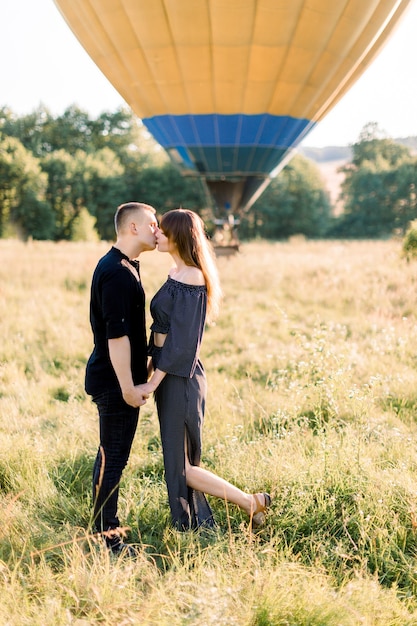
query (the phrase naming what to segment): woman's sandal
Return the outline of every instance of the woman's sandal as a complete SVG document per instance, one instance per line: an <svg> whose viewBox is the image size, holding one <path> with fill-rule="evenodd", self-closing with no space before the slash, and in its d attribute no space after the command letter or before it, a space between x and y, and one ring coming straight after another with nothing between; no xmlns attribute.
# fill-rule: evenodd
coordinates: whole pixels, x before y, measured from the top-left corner
<svg viewBox="0 0 417 626"><path fill-rule="evenodd" d="M267 508L269 508L271 504L271 496L267 493L259 493L255 494L252 494L256 504L256 508L251 511L250 518L250 525L255 528L262 526L265 522L265 515ZM259 496L263 496L264 500L264 504L261 503Z"/></svg>

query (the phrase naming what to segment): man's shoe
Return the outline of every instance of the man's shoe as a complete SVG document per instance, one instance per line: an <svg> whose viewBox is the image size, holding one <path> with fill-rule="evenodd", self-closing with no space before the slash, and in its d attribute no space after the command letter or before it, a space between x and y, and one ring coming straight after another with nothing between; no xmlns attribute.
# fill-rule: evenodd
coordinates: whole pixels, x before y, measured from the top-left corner
<svg viewBox="0 0 417 626"><path fill-rule="evenodd" d="M119 529L109 529L107 532L103 533L105 541L106 546L110 551L113 555L118 556L132 558L137 558L139 554L139 550L134 546L123 542L122 534L120 533Z"/></svg>

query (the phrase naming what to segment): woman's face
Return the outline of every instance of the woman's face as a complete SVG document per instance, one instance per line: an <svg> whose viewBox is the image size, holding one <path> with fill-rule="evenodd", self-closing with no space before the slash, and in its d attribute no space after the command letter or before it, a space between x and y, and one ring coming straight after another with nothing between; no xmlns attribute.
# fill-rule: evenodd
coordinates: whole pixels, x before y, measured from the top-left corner
<svg viewBox="0 0 417 626"><path fill-rule="evenodd" d="M157 246L159 252L166 252L171 253L169 252L175 251L176 245L171 241L170 241L161 228L159 228L156 234L156 238Z"/></svg>

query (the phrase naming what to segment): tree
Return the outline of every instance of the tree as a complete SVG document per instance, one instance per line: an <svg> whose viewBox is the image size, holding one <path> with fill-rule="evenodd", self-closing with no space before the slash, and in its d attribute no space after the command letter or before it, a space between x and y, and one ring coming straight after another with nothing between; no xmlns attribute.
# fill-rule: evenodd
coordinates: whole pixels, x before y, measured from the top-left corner
<svg viewBox="0 0 417 626"><path fill-rule="evenodd" d="M147 167L137 172L136 179L131 191L133 199L143 200L157 208L159 212L164 213L171 209L177 208L181 206L187 208L200 212L207 204L202 183L198 178L188 177L183 177L174 165L169 162L161 167Z"/></svg>
<svg viewBox="0 0 417 626"><path fill-rule="evenodd" d="M31 113L17 118L13 113L3 110L1 120L2 133L6 136L17 138L22 143L24 147L37 157L39 157L55 149L51 141L51 137L52 131L51 127L54 121L52 116L47 108L40 106Z"/></svg>
<svg viewBox="0 0 417 626"><path fill-rule="evenodd" d="M45 198L47 179L46 174L42 173L39 162L17 139L9 137L0 140L0 236L4 236L10 224L14 227L24 239L31 236L37 239L48 239L54 237L54 222L52 209Z"/></svg>
<svg viewBox="0 0 417 626"><path fill-rule="evenodd" d="M163 151L151 136L144 126L140 119L135 116L129 108L120 108L113 112L103 112L97 119L90 122L91 136L90 142L96 151L107 147L115 153L124 165L123 159L126 153L133 152L141 155L144 161L152 161L153 157L161 154Z"/></svg>
<svg viewBox="0 0 417 626"><path fill-rule="evenodd" d="M14 137L20 140L22 144L36 156L40 157L62 149L73 156L78 149L88 153L97 151L106 147L111 149L119 156L131 146L139 147L144 143L149 143L142 124L128 108L121 108L113 112L104 112L96 119L90 118L89 114L75 105L70 105L62 115L54 118L46 107L40 106L32 113L16 118L11 111L4 107L0 110L0 130L5 135Z"/></svg>
<svg viewBox="0 0 417 626"><path fill-rule="evenodd" d="M342 187L342 197L345 209L343 214L336 222L332 232L335 236L372 237L390 236L395 231L404 232L410 220L414 218L416 213L417 160L410 153L408 148L384 137L380 138L377 126L372 124L365 127L357 143L353 145L353 161L344 168L345 177Z"/></svg>
<svg viewBox="0 0 417 626"><path fill-rule="evenodd" d="M123 179L124 169L115 153L107 147L92 154L86 155L83 164L83 180L85 187L85 194L82 206L86 206L90 214L96 218L96 228L101 238L111 240L114 236L114 226L113 221L115 210L120 203L127 201L125 194L125 188Z"/></svg>
<svg viewBox="0 0 417 626"><path fill-rule="evenodd" d="M77 211L77 207L82 204L82 200L75 197L78 187L76 183L77 159L64 150L57 150L44 157L41 161L42 170L47 174L48 180L46 193L46 197L52 208L54 214L55 226L55 240L68 239L71 231L71 222L76 217Z"/></svg>
<svg viewBox="0 0 417 626"><path fill-rule="evenodd" d="M63 150L53 152L42 159L42 167L48 176L47 198L52 206L55 218L55 227L56 239L73 239L75 224L80 224L80 215L87 210L95 220L96 227L101 237L111 239L114 233L113 218L115 209L125 198L124 192L125 188L123 178L124 170L115 153L107 147L91 155L79 150L72 156Z"/></svg>
<svg viewBox="0 0 417 626"><path fill-rule="evenodd" d="M353 154L351 167L356 169L366 162L376 162L385 163L392 167L394 167L405 159L409 158L410 154L410 150L405 146L395 142L391 139L386 137L384 132L380 129L376 123L372 122L364 126L359 136L359 141L352 146ZM347 166L347 172L349 172L349 166Z"/></svg>
<svg viewBox="0 0 417 626"><path fill-rule="evenodd" d="M329 224L331 209L330 201L326 191L319 171L315 164L302 156L297 155L290 162L270 184L265 191L241 221L240 232L242 237L252 237L257 236L273 239L285 238L295 234L303 234L308 237L319 237L324 236Z"/></svg>
<svg viewBox="0 0 417 626"><path fill-rule="evenodd" d="M71 240L74 241L90 241L95 242L99 240L99 237L96 228L96 219L90 214L86 208L83 208L74 220L72 225Z"/></svg>

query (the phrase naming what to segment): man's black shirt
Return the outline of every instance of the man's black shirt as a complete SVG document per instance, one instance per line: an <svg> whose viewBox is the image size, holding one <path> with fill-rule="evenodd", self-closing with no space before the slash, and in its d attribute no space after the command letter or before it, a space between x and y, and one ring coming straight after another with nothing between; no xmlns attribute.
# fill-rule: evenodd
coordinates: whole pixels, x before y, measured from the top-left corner
<svg viewBox="0 0 417 626"><path fill-rule="evenodd" d="M85 383L86 392L90 395L94 395L110 389L121 389L110 360L107 340L121 337L126 335L130 338L131 350L131 366L134 384L144 383L147 379L147 346L145 312L145 294L141 283L130 270L122 265L122 259L129 261L128 257L113 246L106 255L100 259L92 277L90 308L90 321L94 337L94 349L87 363ZM130 262L138 271L138 263Z"/></svg>

